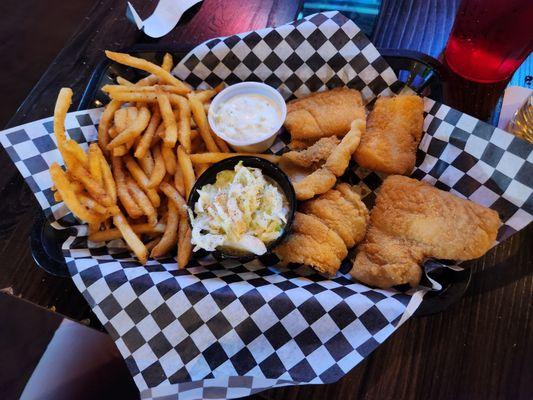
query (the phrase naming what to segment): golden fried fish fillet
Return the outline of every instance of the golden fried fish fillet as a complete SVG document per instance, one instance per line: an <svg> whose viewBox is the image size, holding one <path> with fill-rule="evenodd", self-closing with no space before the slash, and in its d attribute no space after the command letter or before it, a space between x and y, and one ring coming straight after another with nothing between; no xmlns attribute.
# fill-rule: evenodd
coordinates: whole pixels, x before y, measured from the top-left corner
<svg viewBox="0 0 533 400"><path fill-rule="evenodd" d="M339 144L332 149L323 166L313 171L312 169L307 171L297 168L293 168L291 160L286 157L281 159L280 166L290 178L295 190L296 196L298 200L307 200L319 194L325 193L335 185L338 176L342 175L348 167L351 156L359 144L360 140L365 128L365 121L360 119L352 121L350 131L344 136ZM302 158L307 158L307 155L302 155ZM305 150L299 152L305 152Z"/></svg>
<svg viewBox="0 0 533 400"><path fill-rule="evenodd" d="M312 145L305 149L300 151L295 150L284 153L281 157L281 159L285 159L294 164L301 167L308 168L326 160L330 155L334 149L341 141L335 136L323 138L320 139Z"/></svg>
<svg viewBox="0 0 533 400"><path fill-rule="evenodd" d="M361 200L358 194L354 192L349 184L343 183L325 193L302 204L300 211L308 215L313 215L318 218L341 237L347 247L350 248L361 241L364 237L369 216L367 208Z"/></svg>
<svg viewBox="0 0 533 400"><path fill-rule="evenodd" d="M275 252L284 264L295 263L306 264L316 269L320 272L333 275L337 272L340 267L342 261L347 255L347 249L343 241L337 233L315 216L296 212L292 227L292 232L285 241L275 248Z"/></svg>
<svg viewBox="0 0 533 400"><path fill-rule="evenodd" d="M382 97L378 98L373 109L370 113L367 120L367 128L359 146L354 154L355 161L361 166L372 170L389 174L409 174L415 166L416 151L423 133L423 100L417 95L401 95L394 97Z"/></svg>
<svg viewBox="0 0 533 400"><path fill-rule="evenodd" d="M359 146L361 138L366 128L366 122L362 119L356 119L351 124L350 130L344 137L339 145L335 147L326 161L324 167L328 169L337 176L343 175L349 164L351 156Z"/></svg>
<svg viewBox="0 0 533 400"><path fill-rule="evenodd" d="M423 182L403 176L394 175L386 178L379 190L375 205L371 212L368 233L360 246L351 273L354 278L369 285L384 288L406 283L416 287L420 280L422 262L428 258L446 259L460 261L478 258L487 252L494 243L501 222L497 213L490 209L440 190Z"/></svg>
<svg viewBox="0 0 533 400"><path fill-rule="evenodd" d="M349 131L351 122L355 119L365 119L365 109L363 105L360 92L356 90L345 88L338 88L321 92L313 93L305 97L290 101L287 105L287 113L285 122L285 126L291 135L292 139L303 140L316 140L322 137L333 136L343 136Z"/></svg>
<svg viewBox="0 0 533 400"><path fill-rule="evenodd" d="M335 185L337 178L329 169L322 167L312 172L299 181L293 181L293 186L298 200L305 200L313 198L317 194L325 193Z"/></svg>

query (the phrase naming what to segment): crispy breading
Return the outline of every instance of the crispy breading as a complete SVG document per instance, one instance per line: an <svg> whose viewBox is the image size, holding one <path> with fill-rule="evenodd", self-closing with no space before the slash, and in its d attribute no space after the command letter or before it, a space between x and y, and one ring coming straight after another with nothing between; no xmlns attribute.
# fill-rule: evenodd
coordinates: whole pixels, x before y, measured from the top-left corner
<svg viewBox="0 0 533 400"><path fill-rule="evenodd" d="M308 265L323 273L334 275L340 267L342 261L347 255L347 249L342 239L335 231L331 229L319 219L314 216L296 212L292 227L292 232L290 236L274 250L284 264L293 263L298 263Z"/></svg>
<svg viewBox="0 0 533 400"><path fill-rule="evenodd" d="M328 168L319 168L295 183L293 180L293 186L298 200L307 200L318 194L325 193L335 185L337 178Z"/></svg>
<svg viewBox="0 0 533 400"><path fill-rule="evenodd" d="M487 252L495 241L498 229L501 223L498 214L494 211L472 202L455 196L422 182L403 176L396 175L387 177L378 191L376 203L371 212L368 232L360 247L350 275L367 284L384 288L406 283L415 286L419 283L421 272L420 264L427 258L446 259L460 261L478 258Z"/></svg>
<svg viewBox="0 0 533 400"><path fill-rule="evenodd" d="M359 146L362 135L365 131L366 124L365 120L357 119L351 122L350 130L343 138L340 144L334 148L330 155L323 166L328 169L337 176L343 175L347 167L348 167L351 156Z"/></svg>
<svg viewBox="0 0 533 400"><path fill-rule="evenodd" d="M394 97L379 97L367 119L367 128L354 155L355 161L361 166L376 171L391 174L409 174L415 166L416 152L423 133L423 100L417 95L401 95Z"/></svg>
<svg viewBox="0 0 533 400"><path fill-rule="evenodd" d="M307 140L330 136L342 136L346 134L350 128L351 122L355 119L365 119L365 111L360 92L356 90L345 88L338 88L321 92L313 93L305 97L290 101L287 105L287 113L285 122L285 126L291 135L292 139Z"/></svg>
<svg viewBox="0 0 533 400"><path fill-rule="evenodd" d="M314 215L337 233L343 240L346 246L350 248L361 241L364 237L369 216L368 210L357 194L353 191L349 185L344 183L313 199L303 203L299 210L304 213ZM350 194L350 199L346 198L343 192L337 189L342 186L343 191Z"/></svg>
<svg viewBox="0 0 533 400"><path fill-rule="evenodd" d="M337 176L341 176L349 165L350 157L359 144L360 139L365 127L365 121L360 119L352 121L350 131L343 137L341 141L331 152L327 158L323 166L313 171L312 168L307 171L293 168L286 163L292 164L288 158L283 159L284 163L280 163L280 167L287 173L293 184L296 194L297 200L307 200L315 196L326 192L335 185ZM299 178L303 175L302 179Z"/></svg>
<svg viewBox="0 0 533 400"><path fill-rule="evenodd" d="M281 158L287 160L296 165L303 167L310 167L326 160L331 154L340 141L335 135L330 137L322 138L320 139L312 145L305 149L300 151L295 150L284 153Z"/></svg>

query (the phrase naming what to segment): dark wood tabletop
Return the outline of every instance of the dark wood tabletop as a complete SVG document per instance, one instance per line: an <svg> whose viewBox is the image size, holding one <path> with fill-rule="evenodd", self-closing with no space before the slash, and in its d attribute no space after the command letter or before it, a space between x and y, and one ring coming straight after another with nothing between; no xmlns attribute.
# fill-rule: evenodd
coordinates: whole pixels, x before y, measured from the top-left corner
<svg viewBox="0 0 533 400"><path fill-rule="evenodd" d="M441 314L411 319L369 357L338 382L329 385L290 387L268 391L260 396L275 399L377 399L408 398L453 399L533 399L533 226L529 226L479 259L466 265L474 270L471 283L464 297ZM74 107L78 101L93 69L103 58L103 49L120 50L139 43L156 43L162 47L191 46L206 39L283 23L295 19L301 6L300 1L282 0L205 0L188 13L171 33L158 40L147 38L125 19L125 3L112 0L79 0L70 2L52 1L54 20L36 22L32 29L48 32L61 24L61 18L68 18L66 25L76 31L54 60L9 122L11 126L50 116L59 87L68 86L74 90ZM33 224L40 209L32 194L4 151L0 149L0 288L78 320L95 318L70 279L56 278L37 268L32 258L28 238ZM384 0L372 39L378 48L407 48L438 56L446 43L459 0ZM32 65L32 51L46 58L45 48L50 53L61 39L47 41L34 37L27 44L21 66L29 75L38 73L44 64L41 59ZM150 14L156 2L131 1L144 19ZM58 29L66 35L70 32L64 27ZM22 86L29 82L21 75ZM90 10L84 18L80 10ZM16 8L16 1L8 0Z"/></svg>

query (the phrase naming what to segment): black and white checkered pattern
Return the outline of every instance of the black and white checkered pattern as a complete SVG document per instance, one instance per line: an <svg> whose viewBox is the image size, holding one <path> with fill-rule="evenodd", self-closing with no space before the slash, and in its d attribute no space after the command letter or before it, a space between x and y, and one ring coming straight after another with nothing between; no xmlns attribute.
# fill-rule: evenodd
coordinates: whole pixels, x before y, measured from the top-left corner
<svg viewBox="0 0 533 400"><path fill-rule="evenodd" d="M57 162L61 165L64 164L59 152L53 131L53 118L46 118L41 120L30 123L3 131L0 135L0 142L36 197L46 216L52 221L57 221L70 213L66 206L62 203L56 205L51 188L52 184L49 168L52 163ZM87 143L97 139L97 127L101 114L101 108L92 110L73 112L68 114L65 123L66 130L70 138L81 144L84 149L88 147Z"/></svg>
<svg viewBox="0 0 533 400"><path fill-rule="evenodd" d="M151 261L145 266L139 265L126 249L122 240L106 244L88 242L86 226L76 225L78 234L64 242L64 253L73 280L113 339L124 357L143 398L174 399L237 398L276 386L334 382L344 375L379 345L413 313L421 302L424 290L405 292L372 289L353 282L346 274L351 265L347 259L335 279L327 279L308 268L279 268L273 256L265 256L244 264L231 260L217 260L211 255L197 255L187 269L178 271L174 260ZM390 69L355 25L338 13L324 13L281 27L214 40L201 45L186 57L175 72L193 85L214 85L222 79L232 83L247 79L263 80L279 88L288 97L343 84L361 89L369 103L378 95L401 89ZM498 211L505 224L498 237L500 241L529 224L533 213L533 157L532 146L502 131L432 100L425 99L425 134L420 145L417 165L412 176ZM49 216L62 225L77 224L61 205L53 205L47 167L60 158L51 134L51 118L8 130L0 134L0 140ZM78 142L93 141L101 109L68 114L67 129ZM384 176L352 165L342 179L358 185L368 205L372 204ZM278 154L286 150L287 136L282 134L270 150Z"/></svg>
<svg viewBox="0 0 533 400"><path fill-rule="evenodd" d="M338 12L328 12L311 15L295 22L275 28L269 28L211 40L199 45L176 66L173 73L197 88L213 87L222 82L229 84L245 81L260 81L277 88L285 98L297 97L314 92L345 85L361 91L364 101L370 101L378 95L388 95L402 88L393 71L374 46L355 23Z"/></svg>

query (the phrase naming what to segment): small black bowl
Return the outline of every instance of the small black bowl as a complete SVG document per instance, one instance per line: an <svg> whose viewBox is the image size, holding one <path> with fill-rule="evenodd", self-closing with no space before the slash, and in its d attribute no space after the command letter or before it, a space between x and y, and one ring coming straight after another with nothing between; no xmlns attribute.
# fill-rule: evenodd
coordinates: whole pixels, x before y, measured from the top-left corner
<svg viewBox="0 0 533 400"><path fill-rule="evenodd" d="M288 177L279 167L267 160L262 158L251 156L235 156L221 161L212 165L197 179L188 199L188 207L194 212L194 206L199 197L198 190L208 184L212 184L216 181L216 177L219 172L226 170L233 170L238 163L242 161L243 166L260 169L264 175L274 181L283 192L287 200L289 210L286 224L282 233L278 238L267 245L267 251L269 252L282 241L290 232L296 209L296 197L294 189ZM218 250L215 252L226 258L237 258L243 260L258 257L253 254L239 254L227 252L223 250Z"/></svg>

